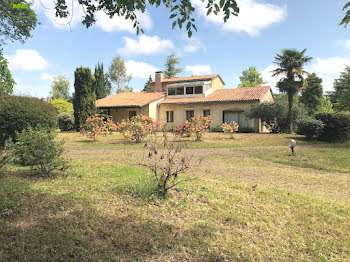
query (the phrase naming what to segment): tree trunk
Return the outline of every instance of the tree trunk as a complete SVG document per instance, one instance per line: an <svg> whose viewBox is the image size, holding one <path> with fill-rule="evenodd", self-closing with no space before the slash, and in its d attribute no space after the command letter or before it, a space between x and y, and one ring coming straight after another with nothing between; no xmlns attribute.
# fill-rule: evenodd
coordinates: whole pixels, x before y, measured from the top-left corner
<svg viewBox="0 0 350 262"><path fill-rule="evenodd" d="M293 131L293 100L294 94L290 92L288 94L288 129L289 127L288 133L292 133Z"/></svg>

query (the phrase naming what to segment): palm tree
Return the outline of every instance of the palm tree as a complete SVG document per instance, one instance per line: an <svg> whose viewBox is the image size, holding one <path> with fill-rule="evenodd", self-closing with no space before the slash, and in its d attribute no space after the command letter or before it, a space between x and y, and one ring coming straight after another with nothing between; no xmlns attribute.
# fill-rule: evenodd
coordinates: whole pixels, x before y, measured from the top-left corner
<svg viewBox="0 0 350 262"><path fill-rule="evenodd" d="M282 76L282 77L277 84L278 89L282 92L287 93L288 97L288 117L289 133L293 132L293 98L296 93L305 87L306 83L304 77L307 73L303 68L304 65L310 61L313 57L305 56L306 49L299 51L295 49L283 49L280 54L276 54L274 63L278 65L278 68L272 71L272 76Z"/></svg>

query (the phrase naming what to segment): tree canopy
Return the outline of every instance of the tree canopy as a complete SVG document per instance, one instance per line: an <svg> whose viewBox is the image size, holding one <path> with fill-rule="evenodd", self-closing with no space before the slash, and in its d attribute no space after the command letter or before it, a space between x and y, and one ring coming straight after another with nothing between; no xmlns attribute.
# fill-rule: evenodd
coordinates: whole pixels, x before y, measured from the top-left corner
<svg viewBox="0 0 350 262"><path fill-rule="evenodd" d="M116 89L116 93L127 92L132 92L133 88L127 85L132 80L132 76L127 74L126 69L126 67L124 61L120 56L115 56L117 57L114 57L112 62L109 68L109 77L111 80L114 85L115 83Z"/></svg>
<svg viewBox="0 0 350 262"><path fill-rule="evenodd" d="M263 79L261 75L257 70L255 66L251 66L246 70L244 70L243 69L242 74L239 78L240 78L240 84L237 86L240 87L249 87L260 86L266 83Z"/></svg>
<svg viewBox="0 0 350 262"><path fill-rule="evenodd" d="M0 50L0 94L3 93L12 93L15 82L12 77L12 75L8 68L8 63L6 59L3 56L1 49Z"/></svg>
<svg viewBox="0 0 350 262"><path fill-rule="evenodd" d="M61 98L65 100L68 100L69 98L69 89L70 83L69 79L64 76L56 76L55 78L54 76L53 82L51 86L51 90L50 94L53 100L54 99Z"/></svg>
<svg viewBox="0 0 350 262"><path fill-rule="evenodd" d="M111 89L110 91L111 86L110 83L106 83L108 82L108 79L104 73L104 68L102 63L98 63L95 67L94 76L95 76L96 86L96 99L100 99L110 95Z"/></svg>
<svg viewBox="0 0 350 262"><path fill-rule="evenodd" d="M164 77L167 78L172 78L174 77L183 71L183 70L184 69L180 68L175 67L180 64L181 60L181 58L177 56L175 56L177 55L173 53L168 56L167 56L165 64Z"/></svg>
<svg viewBox="0 0 350 262"><path fill-rule="evenodd" d="M303 68L305 64L309 62L313 58L305 55L306 49L299 51L295 49L283 49L280 54L276 54L275 59L275 63L279 67L271 72L273 76L282 76L282 77L277 84L278 89L282 92L287 93L288 97L288 113L289 133L293 132L293 101L294 95L304 87L305 83L304 76L307 72Z"/></svg>
<svg viewBox="0 0 350 262"><path fill-rule="evenodd" d="M300 98L300 102L304 104L310 113L314 113L322 103L323 97L322 79L318 77L314 72L307 77L306 81L307 85L305 89L302 92Z"/></svg>
<svg viewBox="0 0 350 262"><path fill-rule="evenodd" d="M170 14L169 19L172 19L172 26L173 30L177 25L181 30L183 25L187 25L185 27L189 37L191 37L193 30L197 31L195 24L195 19L193 15L195 9L191 0L141 0L137 1L131 0L118 1L106 0L93 1L87 0L79 0L79 4L81 4L85 11L85 15L82 22L87 28L96 23L96 13L103 10L111 19L115 15L120 16L124 16L126 20L132 20L137 33L143 32L142 27L138 21L137 12L145 13L147 5L156 6L156 7L163 6L170 10ZM207 15L212 13L217 14L221 12L223 13L223 21L226 22L232 14L233 15L237 16L239 12L239 8L237 4L236 0L208 0L206 8L207 10ZM69 11L67 3L67 0L59 0L55 2L56 16L62 17L66 17L69 15Z"/></svg>
<svg viewBox="0 0 350 262"><path fill-rule="evenodd" d="M144 86L143 91L150 91L150 83L153 81L151 75L150 75L147 81Z"/></svg>
<svg viewBox="0 0 350 262"><path fill-rule="evenodd" d="M332 102L334 105L334 109L340 111L350 111L350 66L346 66L345 70L341 73L339 78L335 80L333 85L334 87L334 92L330 92L330 98Z"/></svg>

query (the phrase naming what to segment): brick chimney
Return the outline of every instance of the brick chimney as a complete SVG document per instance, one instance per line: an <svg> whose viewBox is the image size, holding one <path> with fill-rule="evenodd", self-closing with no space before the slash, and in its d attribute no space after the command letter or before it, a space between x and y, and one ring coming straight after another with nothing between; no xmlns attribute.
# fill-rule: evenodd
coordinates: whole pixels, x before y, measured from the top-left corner
<svg viewBox="0 0 350 262"><path fill-rule="evenodd" d="M163 73L162 71L159 71L155 72L155 91L157 92L161 92L162 90Z"/></svg>

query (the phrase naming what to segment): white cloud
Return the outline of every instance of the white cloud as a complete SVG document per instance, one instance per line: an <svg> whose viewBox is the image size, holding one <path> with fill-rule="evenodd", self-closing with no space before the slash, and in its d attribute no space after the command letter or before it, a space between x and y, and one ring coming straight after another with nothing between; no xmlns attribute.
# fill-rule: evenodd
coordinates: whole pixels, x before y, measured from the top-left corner
<svg viewBox="0 0 350 262"><path fill-rule="evenodd" d="M200 49L202 49L206 51L206 49L204 45L199 38L195 37L188 38L186 34L185 38L187 43L183 48L183 51L186 53L193 53L199 50Z"/></svg>
<svg viewBox="0 0 350 262"><path fill-rule="evenodd" d="M158 37L159 36L154 36L140 35L137 41L128 37L124 37L125 45L123 48L118 48L117 51L119 54L127 56L138 55L148 55L160 53L167 53L172 50L174 50L174 46L171 40L163 40Z"/></svg>
<svg viewBox="0 0 350 262"><path fill-rule="evenodd" d="M152 75L152 77L157 70L158 72L157 68L149 64L142 62L138 62L131 60L129 60L125 62L125 65L127 69L127 74L131 75L136 78L148 79L149 75Z"/></svg>
<svg viewBox="0 0 350 262"><path fill-rule="evenodd" d="M263 79L266 83L266 85L270 86L273 90L273 92L278 92L276 85L277 83L281 78L281 76L275 77L272 76L272 72L270 72L274 70L278 67L277 66L272 64L267 67L261 72L261 75Z"/></svg>
<svg viewBox="0 0 350 262"><path fill-rule="evenodd" d="M50 0L40 0L34 2L33 6L35 11L43 13L47 18L56 28L69 30L74 27L82 21L85 15L85 11L81 5L76 1L66 1L69 13L70 13L67 18L62 18L56 17L55 12L55 8L54 1ZM120 17L116 15L111 19L103 11L99 11L96 15L96 26L107 32L126 31L134 33L136 28L133 28L133 21L129 20L125 20L124 17ZM152 28L152 21L148 13L135 12L141 27L145 30L148 30Z"/></svg>
<svg viewBox="0 0 350 262"><path fill-rule="evenodd" d="M53 81L53 80L55 76L56 75L54 75L47 73L42 73L40 77L41 80L44 80Z"/></svg>
<svg viewBox="0 0 350 262"><path fill-rule="evenodd" d="M187 65L184 70L188 72L191 72L192 75L203 75L212 73L212 69L211 69L210 65L206 65L197 64L193 65Z"/></svg>
<svg viewBox="0 0 350 262"><path fill-rule="evenodd" d="M338 78L341 72L344 71L346 65L350 65L350 60L342 57L331 57L329 58L322 59L320 58L316 58L316 62L311 65L309 71L310 72L314 72L320 77L323 79L323 84L324 92L333 90L333 83L334 79Z"/></svg>
<svg viewBox="0 0 350 262"><path fill-rule="evenodd" d="M280 6L267 3L261 3L256 0L242 0L238 1L238 5L240 9L240 11L237 17L232 15L226 23L223 22L223 12L216 15L212 13L208 16L206 15L207 11L206 7L207 1L202 2L201 0L193 0L194 5L196 6L199 11L200 15L204 17L207 21L221 26L222 30L230 32L245 32L251 36L255 36L259 35L260 31L264 29L269 27L274 24L279 23L286 19L287 15L287 11L286 7L282 7Z"/></svg>
<svg viewBox="0 0 350 262"><path fill-rule="evenodd" d="M137 29L133 28L133 21L129 20L125 20L124 17L115 16L111 19L110 17L103 12L99 12L96 16L97 19L96 26L101 28L104 31L109 32L124 31L128 31L132 33ZM142 29L146 30L150 30L152 27L152 21L148 13L147 12L143 13L139 12L136 12L136 15Z"/></svg>
<svg viewBox="0 0 350 262"><path fill-rule="evenodd" d="M347 50L348 51L350 51L350 39L345 39L347 40L341 40L337 42L337 45Z"/></svg>
<svg viewBox="0 0 350 262"><path fill-rule="evenodd" d="M48 63L36 50L30 49L18 49L14 55L10 56L5 56L9 62L9 66L10 70L18 70L27 71L42 70L46 69L48 67Z"/></svg>

